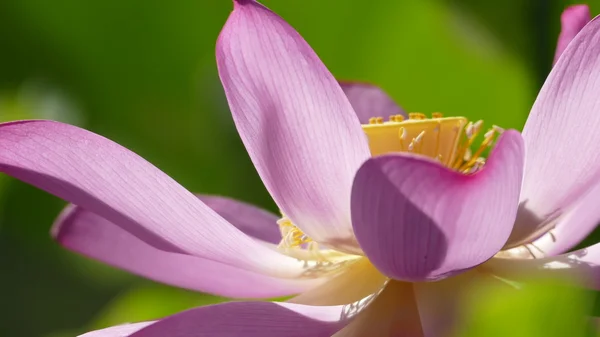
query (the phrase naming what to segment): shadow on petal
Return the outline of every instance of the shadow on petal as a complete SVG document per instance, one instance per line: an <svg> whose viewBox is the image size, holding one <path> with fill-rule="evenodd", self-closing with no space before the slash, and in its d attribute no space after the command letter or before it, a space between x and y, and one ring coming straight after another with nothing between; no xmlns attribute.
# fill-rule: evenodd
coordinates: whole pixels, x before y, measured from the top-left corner
<svg viewBox="0 0 600 337"><path fill-rule="evenodd" d="M434 220L422 210L422 205L418 205L405 194L402 188L394 188L398 182L395 172L389 172L383 167L372 162L366 164L358 173L352 200L353 222L357 236L362 248L371 261L380 271L388 276L399 280L412 281L432 280L444 277L433 273L442 265L447 253L447 239ZM383 186L383 188L362 188L358 194L359 186ZM422 181L421 184L427 184L429 181Z"/></svg>
<svg viewBox="0 0 600 337"><path fill-rule="evenodd" d="M241 337L303 337L307 336L322 337L329 337L348 323L345 313L346 306L313 306L271 302L232 302L196 308L163 319L131 335L131 337Z"/></svg>
<svg viewBox="0 0 600 337"><path fill-rule="evenodd" d="M516 215L522 178L524 150L520 134L513 130L506 130L501 136L483 168L474 174L464 174L442 166L439 162L411 154L390 154L374 157L365 162L356 174L351 198L352 222L357 239L366 255L382 273L397 280L416 282L438 280L464 271L479 265L493 257L505 244L513 227Z"/></svg>

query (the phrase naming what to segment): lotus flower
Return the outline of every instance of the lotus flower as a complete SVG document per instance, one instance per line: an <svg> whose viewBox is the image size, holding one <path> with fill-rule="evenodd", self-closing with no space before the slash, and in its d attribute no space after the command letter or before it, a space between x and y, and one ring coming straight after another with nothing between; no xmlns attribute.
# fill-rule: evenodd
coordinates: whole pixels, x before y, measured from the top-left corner
<svg viewBox="0 0 600 337"><path fill-rule="evenodd" d="M544 270L572 274L596 269L595 247L565 256L559 255L586 235L600 215L590 204L599 192L600 154L594 147L599 143L600 105L600 20L589 22L579 34L564 33L573 27L568 19L561 40L574 38L557 61L532 110L523 133L492 127L478 147L475 143L483 125L463 118L413 113L406 115L378 88L357 83L339 85L307 43L285 21L255 1L237 0L217 43L218 69L237 129L258 172L282 213L279 217L238 201L212 196L197 197L138 155L103 137L76 127L52 121L24 121L0 124L0 170L71 202L53 227L53 237L66 248L142 276L168 284L229 297L262 298L299 294L286 302L241 301L197 308L157 321L119 326L85 334L89 337L290 336L445 336L452 323L451 309L461 291L476 279L495 280L494 273L518 277L523 270ZM527 255L530 246L540 249Z"/></svg>

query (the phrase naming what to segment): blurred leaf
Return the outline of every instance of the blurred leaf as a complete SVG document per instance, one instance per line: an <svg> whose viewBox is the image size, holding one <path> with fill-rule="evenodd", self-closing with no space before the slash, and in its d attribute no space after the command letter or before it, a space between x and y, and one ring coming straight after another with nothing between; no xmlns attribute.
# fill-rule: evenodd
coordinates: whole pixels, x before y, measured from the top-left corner
<svg viewBox="0 0 600 337"><path fill-rule="evenodd" d="M77 124L81 122L81 113L67 95L56 87L40 80L29 80L24 84L16 88L9 90L0 90L0 122L3 122L26 119L50 119ZM5 176L0 174L0 205L2 204L5 192L6 183L10 180ZM0 207L0 214L2 211L2 207Z"/></svg>
<svg viewBox="0 0 600 337"><path fill-rule="evenodd" d="M44 337L71 337L78 336L78 333L79 335L81 331L77 330L69 330L57 332L54 332L44 335Z"/></svg>
<svg viewBox="0 0 600 337"><path fill-rule="evenodd" d="M562 337L567 336L574 337L593 336L589 317L591 305L591 298L583 291L556 281L546 280L537 280L527 283L519 290L507 288L482 288L477 291L465 302L466 318L466 326L455 336L474 337L538 336L551 337Z"/></svg>

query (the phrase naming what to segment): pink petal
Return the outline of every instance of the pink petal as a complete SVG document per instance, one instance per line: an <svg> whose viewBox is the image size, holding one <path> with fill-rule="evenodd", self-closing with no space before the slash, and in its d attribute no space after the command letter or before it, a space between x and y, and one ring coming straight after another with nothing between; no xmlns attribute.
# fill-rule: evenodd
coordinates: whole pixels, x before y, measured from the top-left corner
<svg viewBox="0 0 600 337"><path fill-rule="evenodd" d="M584 27L568 46L551 72L534 105L523 132L527 153L524 183L521 197L522 209L509 242L511 246L531 240L545 231L554 224L553 220L591 190L600 178L600 151L596 150L600 141L600 113L600 57L600 20L594 19Z"/></svg>
<svg viewBox="0 0 600 337"><path fill-rule="evenodd" d="M423 282L414 284L415 297L425 337L435 337L456 335L455 329L459 326L464 318L463 309L467 299L483 287L510 287L507 284L488 273L484 273L476 269L448 279L437 282Z"/></svg>
<svg viewBox="0 0 600 337"><path fill-rule="evenodd" d="M247 235L269 243L279 244L282 238L276 221L280 218L269 212L247 203L220 196L202 195L197 194L200 200L230 223L236 227Z"/></svg>
<svg viewBox="0 0 600 337"><path fill-rule="evenodd" d="M259 337L304 337L308 336L321 337L329 337L345 324L344 306L309 306L286 303L268 302L232 302L196 308L168 317L133 334L129 337Z"/></svg>
<svg viewBox="0 0 600 337"><path fill-rule="evenodd" d="M516 215L523 168L524 150L520 134L512 130L504 132L483 169L472 175L465 175L451 170L425 158L407 155L387 155L373 158L364 164L357 173L352 195L352 213L354 229L361 247L373 264L383 273L398 280L419 281L439 279L478 265L495 255L503 246L510 233Z"/></svg>
<svg viewBox="0 0 600 337"><path fill-rule="evenodd" d="M120 325L107 328L90 332L83 334L78 337L126 337L137 331L141 330L141 329L154 323L155 322L140 322L142 323L126 324Z"/></svg>
<svg viewBox="0 0 600 337"><path fill-rule="evenodd" d="M367 141L351 105L337 82L310 47L294 29L278 16L254 1L235 1L235 7L220 35L217 45L217 62L220 76L239 133L260 176L276 202L285 214L310 237L322 244L352 238L349 204L351 184L354 174L362 162L370 156Z"/></svg>
<svg viewBox="0 0 600 337"><path fill-rule="evenodd" d="M555 228L551 229L548 233L533 241L530 249L539 251L546 256L553 256L565 253L577 245L591 233L597 226L600 222L600 209L599 205L600 195L600 184L596 184L596 187L563 216L558 222Z"/></svg>
<svg viewBox="0 0 600 337"><path fill-rule="evenodd" d="M501 277L518 281L530 277L542 277L563 278L569 281L575 282L596 290L600 290L600 243L589 247L561 255L537 259L516 259L494 258L485 263L482 267Z"/></svg>
<svg viewBox="0 0 600 337"><path fill-rule="evenodd" d="M558 39L556 53L554 59L554 63L556 63L561 55L567 47L568 45L590 20L591 22L591 16L589 8L587 5L574 5L566 8L561 15L561 32Z"/></svg>
<svg viewBox="0 0 600 337"><path fill-rule="evenodd" d="M168 176L134 153L103 137L70 125L48 121L23 121L0 124L0 171L47 191L103 217L146 242L152 242L155 248L176 253L186 253L245 269L282 277L296 277L307 271L303 262L283 255L249 237L234 227Z"/></svg>
<svg viewBox="0 0 600 337"><path fill-rule="evenodd" d="M344 91L359 119L362 124L368 124L371 117L381 117L387 120L390 116L397 115L403 115L407 117L406 112L399 106L395 102L387 93L377 86L366 83L358 82L340 81L340 86Z"/></svg>
<svg viewBox="0 0 600 337"><path fill-rule="evenodd" d="M53 236L66 248L113 266L156 281L183 288L234 298L268 298L291 295L305 291L319 285L323 281L312 279L290 279L270 277L259 273L187 254L165 251L153 246L154 242L146 242L100 216L71 204L63 212L53 227Z"/></svg>

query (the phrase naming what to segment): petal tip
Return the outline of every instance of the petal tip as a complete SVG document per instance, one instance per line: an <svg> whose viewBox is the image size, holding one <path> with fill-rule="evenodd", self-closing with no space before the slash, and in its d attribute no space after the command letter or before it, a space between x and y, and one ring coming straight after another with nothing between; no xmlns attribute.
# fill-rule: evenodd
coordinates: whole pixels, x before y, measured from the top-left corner
<svg viewBox="0 0 600 337"><path fill-rule="evenodd" d="M237 8L239 6L243 6L255 3L257 1L251 0L233 0L234 8Z"/></svg>
<svg viewBox="0 0 600 337"><path fill-rule="evenodd" d="M592 19L589 7L583 4L573 5L566 8L561 15L561 32L558 39L556 53L554 59L554 63L556 63L569 44Z"/></svg>
<svg viewBox="0 0 600 337"><path fill-rule="evenodd" d="M56 219L51 227L50 232L51 237L58 242L61 242L61 236L62 238L65 231L64 227L67 222L67 219L71 217L77 208L74 204L69 204L63 209Z"/></svg>
<svg viewBox="0 0 600 337"><path fill-rule="evenodd" d="M568 21L573 19L574 17L579 18L586 21L586 22L591 20L591 13L588 5L584 4L578 4L566 7L561 16L561 22L564 24L568 23Z"/></svg>

